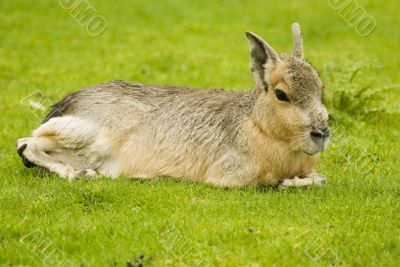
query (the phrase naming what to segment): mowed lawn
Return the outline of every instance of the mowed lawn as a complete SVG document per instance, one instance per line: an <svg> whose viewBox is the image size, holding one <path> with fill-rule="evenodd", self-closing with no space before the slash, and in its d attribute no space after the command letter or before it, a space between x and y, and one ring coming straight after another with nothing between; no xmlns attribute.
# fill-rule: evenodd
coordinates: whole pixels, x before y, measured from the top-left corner
<svg viewBox="0 0 400 267"><path fill-rule="evenodd" d="M107 22L107 28L98 36L89 35L84 22L59 4L69 2L52 0L34 1L13 0L0 2L0 225L0 266L145 266L400 266L400 144L400 51L400 22L398 1L354 1L376 20L376 29L369 36L362 36L328 3L336 1L186 1L182 0L160 1L111 1L87 0ZM71 183L50 175L41 175L37 170L24 168L15 150L15 139L28 136L39 124L46 112L40 108L55 102L68 93L85 86L114 79L153 84L173 84L204 88L220 87L247 91L252 85L249 69L248 43L243 32L250 30L259 34L279 52L292 50L290 24L296 21L302 25L306 57L319 70L326 87L325 101L330 111L333 136L330 147L323 155L318 171L329 178L325 188L282 190L266 188L224 189L207 185L173 181L165 178L146 182L121 178L113 181L106 178L90 181L79 180Z"/></svg>

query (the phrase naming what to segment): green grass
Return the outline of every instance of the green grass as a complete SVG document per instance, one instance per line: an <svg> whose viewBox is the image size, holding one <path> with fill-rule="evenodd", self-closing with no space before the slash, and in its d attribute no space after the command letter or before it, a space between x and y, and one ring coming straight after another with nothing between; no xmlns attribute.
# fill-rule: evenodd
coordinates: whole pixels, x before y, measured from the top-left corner
<svg viewBox="0 0 400 267"><path fill-rule="evenodd" d="M166 1L89 1L108 22L108 29L98 37L91 37L68 12L55 1L0 1L0 124L0 219L0 266L58 266L65 260L73 266L127 266L128 261L136 265L143 254L144 266L191 266L201 261L201 266L326 266L332 265L359 266L400 266L400 170L399 166L400 108L400 69L398 1L357 1L377 22L376 30L369 37L361 37L324 1L186 1L182 0ZM329 178L327 187L302 190L245 189L228 190L205 185L161 179L149 182L123 179L67 182L52 176L41 177L36 170L24 168L15 150L15 139L28 136L40 123L43 112L29 108L23 100L35 92L42 92L42 104L49 104L80 87L114 79L148 83L187 85L195 87L220 87L246 90L252 86L248 66L248 46L243 33L247 30L257 32L279 51L290 51L291 45L290 24L296 20L302 25L307 58L319 69L326 86L326 102L331 113L334 136L329 150L324 153L318 170Z"/></svg>

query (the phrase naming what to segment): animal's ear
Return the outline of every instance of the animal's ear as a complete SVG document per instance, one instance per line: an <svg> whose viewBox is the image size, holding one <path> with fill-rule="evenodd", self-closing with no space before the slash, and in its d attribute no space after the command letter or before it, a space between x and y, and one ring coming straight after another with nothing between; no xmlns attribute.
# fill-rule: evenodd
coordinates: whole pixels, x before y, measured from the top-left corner
<svg viewBox="0 0 400 267"><path fill-rule="evenodd" d="M251 64L250 64L252 76L255 83L256 89L261 87L267 89L268 85L266 79L265 66L268 62L268 64L276 64L279 59L278 55L273 49L270 45L257 35L251 32L246 32L246 35L249 41L250 46L250 50Z"/></svg>
<svg viewBox="0 0 400 267"><path fill-rule="evenodd" d="M293 35L293 46L292 55L299 58L303 59L304 58L303 45L303 41L299 23L293 23L291 27Z"/></svg>

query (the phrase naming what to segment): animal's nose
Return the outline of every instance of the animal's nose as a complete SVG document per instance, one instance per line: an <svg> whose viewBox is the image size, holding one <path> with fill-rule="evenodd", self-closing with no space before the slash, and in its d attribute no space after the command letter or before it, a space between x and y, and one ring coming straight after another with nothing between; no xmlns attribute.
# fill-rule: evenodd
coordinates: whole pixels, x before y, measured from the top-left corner
<svg viewBox="0 0 400 267"><path fill-rule="evenodd" d="M317 141L323 138L329 137L330 135L330 131L328 127L326 127L322 129L313 129L310 134L311 138L315 141Z"/></svg>
<svg viewBox="0 0 400 267"><path fill-rule="evenodd" d="M323 137L329 137L330 135L330 129L327 127L326 127L322 129Z"/></svg>
<svg viewBox="0 0 400 267"><path fill-rule="evenodd" d="M312 130L310 134L313 139L318 139L323 137L323 133L319 130Z"/></svg>

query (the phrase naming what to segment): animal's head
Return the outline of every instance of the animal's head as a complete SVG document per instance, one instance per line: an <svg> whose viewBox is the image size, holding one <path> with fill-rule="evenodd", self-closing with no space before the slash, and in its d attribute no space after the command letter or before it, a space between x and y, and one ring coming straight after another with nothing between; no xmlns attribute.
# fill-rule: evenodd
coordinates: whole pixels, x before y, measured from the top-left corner
<svg viewBox="0 0 400 267"><path fill-rule="evenodd" d="M293 49L292 54L277 54L271 46L256 34L249 32L245 33L250 42L251 62L251 70L254 82L253 92L256 96L255 106L253 110L254 119L266 133L277 140L286 141L293 151L302 151L311 155L318 153L326 148L330 133L328 126L328 113L322 101L323 91L323 84L317 72L309 63L304 60L303 43L299 25L295 22L292 26L293 38Z"/></svg>

